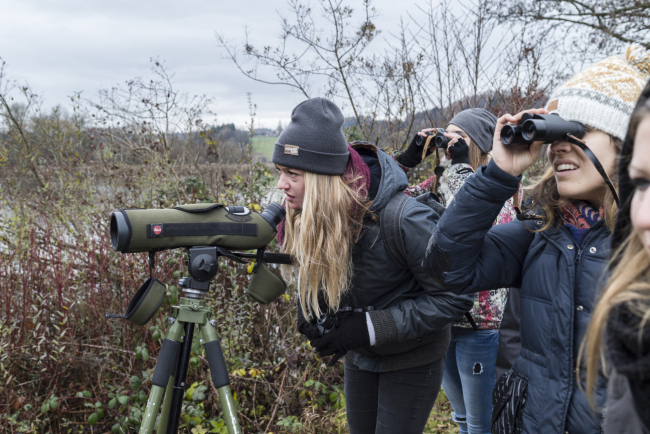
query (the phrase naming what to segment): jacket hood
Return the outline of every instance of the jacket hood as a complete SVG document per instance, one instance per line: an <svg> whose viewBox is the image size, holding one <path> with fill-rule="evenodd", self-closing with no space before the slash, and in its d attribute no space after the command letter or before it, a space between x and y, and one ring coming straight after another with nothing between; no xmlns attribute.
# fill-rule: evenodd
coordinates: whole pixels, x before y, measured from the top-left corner
<svg viewBox="0 0 650 434"><path fill-rule="evenodd" d="M614 230L612 238L612 247L611 251L612 255L616 250L626 239L632 229L630 215L630 204L635 188L629 177L628 169L632 156L634 148L634 137L637 126L634 121L638 112L647 104L650 97L650 80L643 90L636 104L631 117L632 120L628 126L627 133L624 139L620 155L618 172L620 207L617 216Z"/></svg>
<svg viewBox="0 0 650 434"><path fill-rule="evenodd" d="M408 180L404 171L391 156L374 145L366 143L357 143L351 145L353 149L369 149L376 153L381 167L381 179L377 194L370 208L370 211L376 212L384 208L393 196L399 192L405 190L408 186Z"/></svg>

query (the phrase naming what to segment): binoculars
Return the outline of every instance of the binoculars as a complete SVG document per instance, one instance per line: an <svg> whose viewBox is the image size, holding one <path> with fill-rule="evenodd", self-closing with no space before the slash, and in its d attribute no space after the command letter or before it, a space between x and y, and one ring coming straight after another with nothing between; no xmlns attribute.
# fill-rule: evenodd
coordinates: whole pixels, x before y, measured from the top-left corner
<svg viewBox="0 0 650 434"><path fill-rule="evenodd" d="M505 125L501 131L500 140L505 145L524 145L529 146L536 141L541 141L548 143L563 139L569 134L581 139L585 134L586 130L582 123L574 121L566 121L556 114L544 115L546 114L538 114L524 113L518 125Z"/></svg>
<svg viewBox="0 0 650 434"><path fill-rule="evenodd" d="M447 149L449 144L452 139L449 138L444 135L447 131L441 128L437 128L437 132L426 132L427 138L417 135L417 145L421 147L429 140L438 148ZM454 132L450 132L450 134L459 134ZM433 138L429 139L430 136L434 136Z"/></svg>

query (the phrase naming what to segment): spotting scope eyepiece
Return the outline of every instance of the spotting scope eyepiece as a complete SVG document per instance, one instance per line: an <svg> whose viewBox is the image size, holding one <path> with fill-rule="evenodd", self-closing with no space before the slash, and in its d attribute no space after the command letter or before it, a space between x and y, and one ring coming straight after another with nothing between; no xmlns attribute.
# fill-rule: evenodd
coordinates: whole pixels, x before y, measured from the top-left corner
<svg viewBox="0 0 650 434"><path fill-rule="evenodd" d="M277 203L271 202L261 214L261 217L265 220L277 231L277 225L285 218L286 212L284 208Z"/></svg>

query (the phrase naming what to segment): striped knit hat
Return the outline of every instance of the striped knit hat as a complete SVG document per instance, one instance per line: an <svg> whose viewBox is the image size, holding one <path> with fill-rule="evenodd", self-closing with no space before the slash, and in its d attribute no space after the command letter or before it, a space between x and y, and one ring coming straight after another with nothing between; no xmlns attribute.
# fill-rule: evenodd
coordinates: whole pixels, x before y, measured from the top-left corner
<svg viewBox="0 0 650 434"><path fill-rule="evenodd" d="M607 133L622 140L625 138L630 117L636 102L647 81L650 74L650 54L637 45L627 46L624 56L619 55L608 57L576 75L553 92L546 109L551 113L556 113L566 120L577 121Z"/></svg>

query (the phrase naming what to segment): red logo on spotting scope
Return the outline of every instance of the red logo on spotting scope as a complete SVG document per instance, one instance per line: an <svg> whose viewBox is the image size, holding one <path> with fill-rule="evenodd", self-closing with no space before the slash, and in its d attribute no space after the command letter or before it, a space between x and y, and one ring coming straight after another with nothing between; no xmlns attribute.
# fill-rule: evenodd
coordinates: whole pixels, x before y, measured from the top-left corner
<svg viewBox="0 0 650 434"><path fill-rule="evenodd" d="M159 236L162 231L162 227L160 226L154 226L153 229L154 234Z"/></svg>

